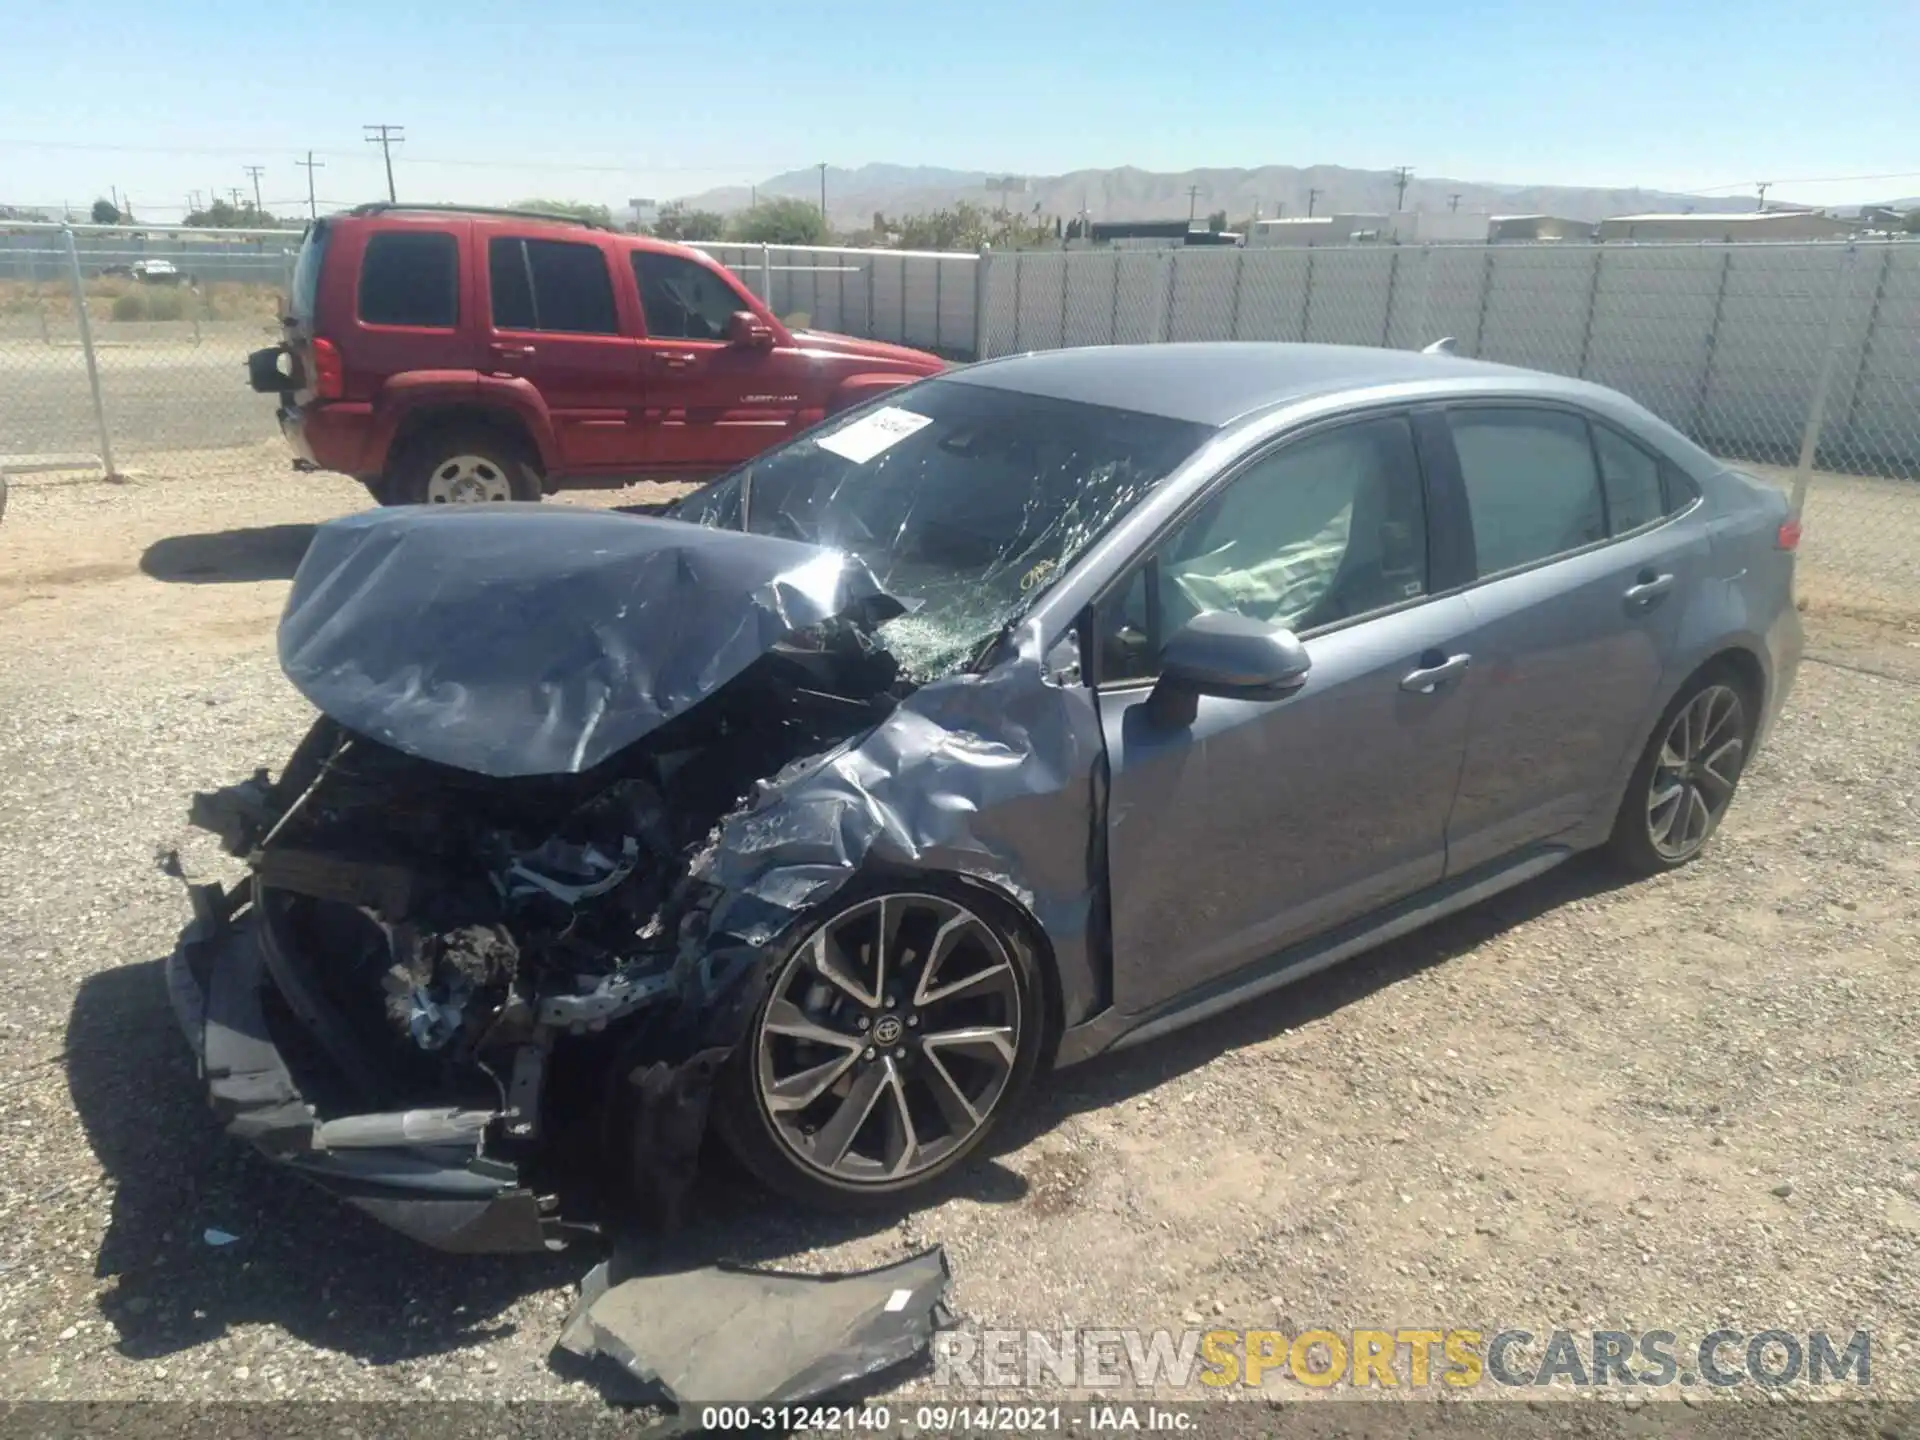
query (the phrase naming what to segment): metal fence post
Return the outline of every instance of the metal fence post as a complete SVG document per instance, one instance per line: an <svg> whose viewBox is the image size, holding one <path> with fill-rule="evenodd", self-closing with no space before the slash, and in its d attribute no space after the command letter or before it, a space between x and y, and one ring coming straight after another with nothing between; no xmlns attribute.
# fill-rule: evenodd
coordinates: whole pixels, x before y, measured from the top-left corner
<svg viewBox="0 0 1920 1440"><path fill-rule="evenodd" d="M760 264L761 298L771 311L773 307L771 255L769 244L764 242L759 246L760 254Z"/></svg>
<svg viewBox="0 0 1920 1440"><path fill-rule="evenodd" d="M1428 339L1430 308L1430 294L1432 286L1432 274L1434 267L1434 248L1430 243L1421 246L1422 254L1421 278L1416 325L1412 342L1413 348L1419 349L1432 342Z"/></svg>
<svg viewBox="0 0 1920 1440"><path fill-rule="evenodd" d="M1400 246L1396 240L1390 256L1386 298L1383 314L1383 319L1380 343L1381 348L1387 348L1390 344L1392 332L1393 310L1398 277Z"/></svg>
<svg viewBox="0 0 1920 1440"><path fill-rule="evenodd" d="M903 254L900 258L900 343L904 344L908 343L908 258Z"/></svg>
<svg viewBox="0 0 1920 1440"><path fill-rule="evenodd" d="M1017 249L1014 254L1014 319L1012 343L1012 353L1020 354L1020 336L1022 312L1024 302L1023 287L1023 256Z"/></svg>
<svg viewBox="0 0 1920 1440"><path fill-rule="evenodd" d="M1237 253L1233 279L1229 328L1229 340L1238 340L1240 307L1246 256L1245 248L1240 248Z"/></svg>
<svg viewBox="0 0 1920 1440"><path fill-rule="evenodd" d="M1804 429L1793 482L1791 504L1793 514L1798 517L1802 515L1831 387L1843 338L1843 319L1857 255L1856 244L1848 242L1838 264L1830 305L1826 341Z"/></svg>
<svg viewBox="0 0 1920 1440"><path fill-rule="evenodd" d="M1119 333L1118 327L1121 289L1120 283L1121 257L1123 252L1116 250L1112 253L1112 282L1108 344L1118 343Z"/></svg>
<svg viewBox="0 0 1920 1440"><path fill-rule="evenodd" d="M1070 343L1068 329L1069 308L1068 304L1070 284L1071 253L1063 249L1060 253L1061 278L1060 326L1060 348L1067 348Z"/></svg>
<svg viewBox="0 0 1920 1440"><path fill-rule="evenodd" d="M1722 252L1713 310L1705 343L1705 352L1689 438L1705 444L1704 430L1718 338L1727 290L1732 258L1731 245Z"/></svg>
<svg viewBox="0 0 1920 1440"><path fill-rule="evenodd" d="M1590 354L1590 348L1601 281L1604 250L1597 243L1594 248L1594 261L1588 291L1588 302L1581 341L1581 345L1575 378L1585 378Z"/></svg>
<svg viewBox="0 0 1920 1440"><path fill-rule="evenodd" d="M1299 326L1300 330L1299 340L1306 344L1310 338L1309 332L1312 315L1311 308L1315 252L1309 243L1306 253Z"/></svg>
<svg viewBox="0 0 1920 1440"><path fill-rule="evenodd" d="M934 261L934 329L933 346L936 354L942 349L943 341L942 331L943 327L943 278L945 267L945 256Z"/></svg>
<svg viewBox="0 0 1920 1440"><path fill-rule="evenodd" d="M1858 415L1861 390L1870 366L1894 251L1891 243L1881 246L1882 262L1878 271L1872 299L1848 397L1846 412L1840 431L1843 441L1851 442Z"/></svg>
<svg viewBox="0 0 1920 1440"><path fill-rule="evenodd" d="M988 271L991 251L988 245L982 244L977 253L974 277L973 360L978 361L987 358L988 326Z"/></svg>
<svg viewBox="0 0 1920 1440"><path fill-rule="evenodd" d="M1474 358L1482 358L1485 325L1492 294L1495 269L1494 248L1491 242L1486 248L1473 347L1471 353Z"/></svg>
<svg viewBox="0 0 1920 1440"><path fill-rule="evenodd" d="M1165 292L1165 302L1160 340L1171 343L1175 330L1175 319L1177 304L1177 264L1180 251L1172 250L1167 253Z"/></svg>
<svg viewBox="0 0 1920 1440"><path fill-rule="evenodd" d="M102 464L107 477L116 477L118 473L102 398L102 393L76 242L72 228L63 228L62 234L68 261L73 301L90 387L92 408L100 439Z"/></svg>

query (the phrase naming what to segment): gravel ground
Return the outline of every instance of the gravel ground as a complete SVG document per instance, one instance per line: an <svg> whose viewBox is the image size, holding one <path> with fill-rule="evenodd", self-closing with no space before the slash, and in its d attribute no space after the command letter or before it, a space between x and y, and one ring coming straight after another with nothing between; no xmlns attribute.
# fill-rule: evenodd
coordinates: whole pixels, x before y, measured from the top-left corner
<svg viewBox="0 0 1920 1440"><path fill-rule="evenodd" d="M953 1260L955 1308L979 1326L1439 1326L1872 1331L1874 1392L1913 1399L1920 1390L1920 1010L1911 957L1920 951L1920 700L1912 636L1852 618L1842 664L1812 662L1708 858L1679 874L1627 887L1584 861L1224 1020L1044 1082L1026 1118L939 1203L883 1224L797 1218L725 1173L705 1181L693 1227L663 1248L686 1260L728 1257L810 1270L879 1264L939 1240ZM0 1398L579 1399L594 1393L550 1369L546 1355L591 1255L457 1260L422 1251L251 1157L218 1133L204 1110L159 977L186 906L154 855L183 838L186 794L282 761L310 718L272 661L271 628L311 522L366 503L349 481L289 474L277 449L154 463L138 482L20 485L0 534L0 1085ZM1843 627L1817 612L1809 619L1817 655ZM210 847L191 842L189 863L211 870Z"/></svg>

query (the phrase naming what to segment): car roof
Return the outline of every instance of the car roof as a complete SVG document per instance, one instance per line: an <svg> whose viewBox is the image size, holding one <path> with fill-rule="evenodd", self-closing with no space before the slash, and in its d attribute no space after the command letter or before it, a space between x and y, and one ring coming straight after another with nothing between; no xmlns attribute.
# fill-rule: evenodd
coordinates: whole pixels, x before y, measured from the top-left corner
<svg viewBox="0 0 1920 1440"><path fill-rule="evenodd" d="M1339 345L1247 342L1209 342L1096 347L1031 353L987 361L947 373L946 379L1139 412L1220 427L1259 410L1340 392L1409 382L1481 379L1491 382L1536 382L1554 379L1541 373L1443 354ZM1564 381L1569 398L1586 395L1589 387Z"/></svg>

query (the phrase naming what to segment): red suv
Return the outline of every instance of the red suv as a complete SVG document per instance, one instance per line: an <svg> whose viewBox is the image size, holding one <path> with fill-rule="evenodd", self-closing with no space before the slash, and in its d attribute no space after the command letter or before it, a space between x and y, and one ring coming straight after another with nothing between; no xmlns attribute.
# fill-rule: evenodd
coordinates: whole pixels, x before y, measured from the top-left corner
<svg viewBox="0 0 1920 1440"><path fill-rule="evenodd" d="M633 476L698 477L724 471L850 404L944 368L939 357L902 347L785 327L725 269L697 250L549 216L468 208L374 204L314 222L304 238L284 319L285 342L249 357L253 388L281 395L280 426L298 455L320 468L353 475L388 504L535 499L560 487Z"/></svg>

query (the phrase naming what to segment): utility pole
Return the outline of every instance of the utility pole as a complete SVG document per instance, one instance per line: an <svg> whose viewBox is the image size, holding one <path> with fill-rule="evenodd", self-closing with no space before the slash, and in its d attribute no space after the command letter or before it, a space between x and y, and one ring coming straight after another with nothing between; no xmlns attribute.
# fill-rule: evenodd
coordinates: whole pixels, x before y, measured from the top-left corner
<svg viewBox="0 0 1920 1440"><path fill-rule="evenodd" d="M1197 215L1197 197L1200 192L1200 186L1196 184L1190 184L1187 188L1190 201L1189 223L1190 227Z"/></svg>
<svg viewBox="0 0 1920 1440"><path fill-rule="evenodd" d="M366 142L379 144L383 152L390 203L397 203L391 160L391 144L404 142L404 126L383 123L362 125Z"/></svg>
<svg viewBox="0 0 1920 1440"><path fill-rule="evenodd" d="M188 193L188 199L190 207L190 213L201 212L203 208L201 201L201 191L195 190Z"/></svg>
<svg viewBox="0 0 1920 1440"><path fill-rule="evenodd" d="M1394 172L1396 188L1396 213L1404 209L1404 197L1412 173L1411 168L1403 165L1396 168Z"/></svg>
<svg viewBox="0 0 1920 1440"><path fill-rule="evenodd" d="M1457 212L1459 202L1462 197L1459 192L1454 192L1449 195L1449 212Z"/></svg>
<svg viewBox="0 0 1920 1440"><path fill-rule="evenodd" d="M260 193L260 178L264 167L257 165L249 165L242 168L248 174L253 184L256 214L264 215L264 208Z"/></svg>
<svg viewBox="0 0 1920 1440"><path fill-rule="evenodd" d="M1308 192L1307 214L1309 218L1313 217L1317 200L1324 192L1318 188L1310 188Z"/></svg>
<svg viewBox="0 0 1920 1440"><path fill-rule="evenodd" d="M820 178L820 209L823 221L827 220L827 198L826 185L827 165L824 161L817 165Z"/></svg>
<svg viewBox="0 0 1920 1440"><path fill-rule="evenodd" d="M1766 193L1771 186L1771 182L1756 182L1758 197L1758 210L1764 212L1766 207Z"/></svg>
<svg viewBox="0 0 1920 1440"><path fill-rule="evenodd" d="M239 187L231 187L228 192L231 198L232 203L237 210L244 204L244 191Z"/></svg>
<svg viewBox="0 0 1920 1440"><path fill-rule="evenodd" d="M309 150L305 161L295 161L296 165L308 170L310 220L317 220L317 203L315 197L315 182L314 171L318 168L324 168L324 162L314 162L313 152Z"/></svg>

